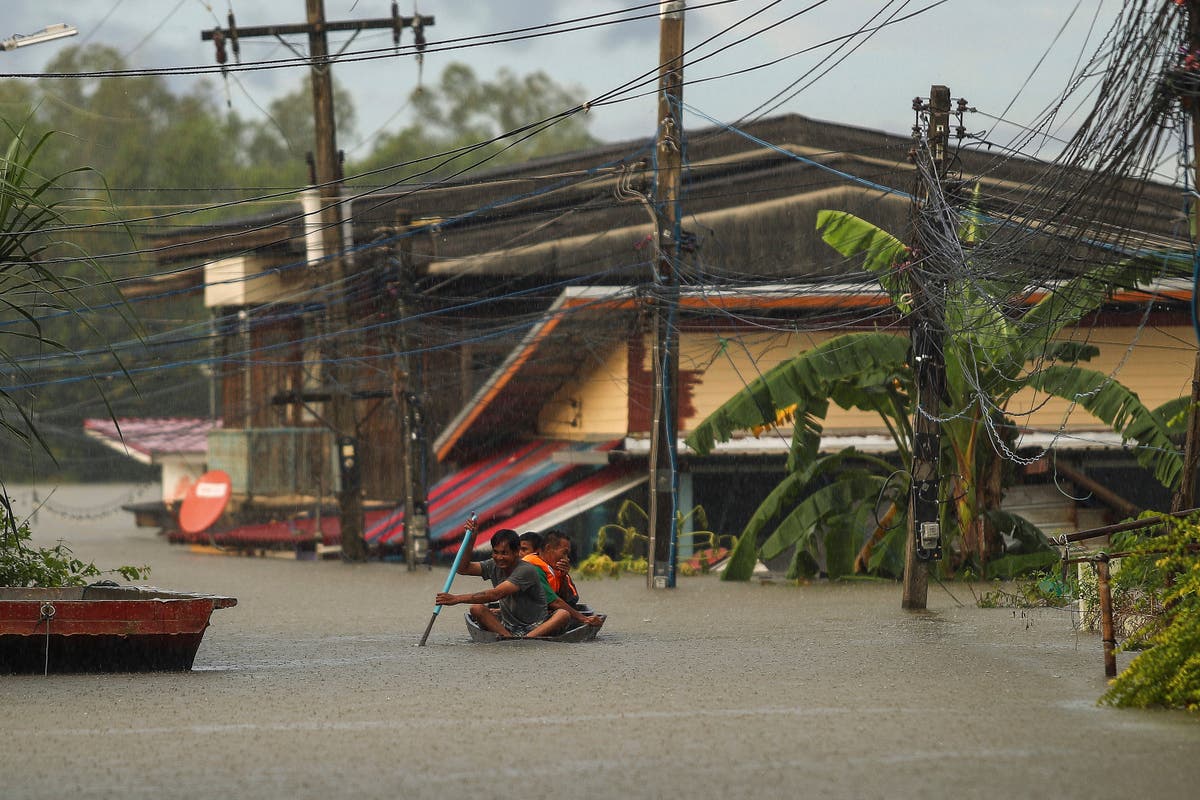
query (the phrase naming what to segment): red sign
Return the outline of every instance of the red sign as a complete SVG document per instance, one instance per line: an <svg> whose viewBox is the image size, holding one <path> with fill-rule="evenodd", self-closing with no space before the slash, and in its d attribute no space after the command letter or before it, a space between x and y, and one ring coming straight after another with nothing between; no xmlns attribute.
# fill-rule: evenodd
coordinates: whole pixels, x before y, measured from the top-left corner
<svg viewBox="0 0 1200 800"><path fill-rule="evenodd" d="M189 488L179 510L179 526L184 533L199 533L205 531L218 520L228 504L231 494L231 480L227 473L218 469L204 474Z"/></svg>

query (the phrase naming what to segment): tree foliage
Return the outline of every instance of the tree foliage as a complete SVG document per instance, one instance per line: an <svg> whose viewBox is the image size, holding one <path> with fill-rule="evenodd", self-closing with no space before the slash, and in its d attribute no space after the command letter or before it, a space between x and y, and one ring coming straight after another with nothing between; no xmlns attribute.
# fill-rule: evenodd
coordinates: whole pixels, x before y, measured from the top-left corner
<svg viewBox="0 0 1200 800"><path fill-rule="evenodd" d="M490 167L522 162L547 155L594 146L597 142L587 131L587 117L562 113L579 105L581 91L557 85L544 71L519 77L507 69L500 69L493 80L480 80L468 66L454 62L446 67L435 87L415 89L410 98L415 121L397 132L381 134L369 156L353 166L356 173L369 173L361 180L368 184L390 184L412 179L425 180L459 173L477 164Z"/></svg>
<svg viewBox="0 0 1200 800"><path fill-rule="evenodd" d="M1165 707L1200 711L1200 521L1194 518L1186 521L1168 523L1170 527L1166 535L1142 538L1132 550L1143 555L1126 558L1121 570L1140 571L1153 588L1161 592L1161 614L1151 620L1124 643L1124 650L1145 648L1112 683L1102 699L1103 703L1124 707Z"/></svg>
<svg viewBox="0 0 1200 800"><path fill-rule="evenodd" d="M0 586L13 587L48 587L83 586L107 575L119 576L127 581L140 580L148 576L150 571L148 566L137 567L125 565L110 569L102 569L93 562L82 561L62 540L51 547L38 547L31 542L32 535L27 521L19 524L15 521L6 496L0 493Z"/></svg>
<svg viewBox="0 0 1200 800"><path fill-rule="evenodd" d="M128 358L138 369L136 384L120 379L106 382L109 397L123 416L206 416L209 410L207 392L179 389L207 384L200 366L176 363L169 350L144 346L145 338L204 323L208 315L199 292L174 294L139 304L137 335L115 310L123 307L113 282L158 271L147 236L196 225L254 216L296 198L285 193L308 184L307 154L314 149L312 102L308 77L293 91L264 104L262 116L247 117L228 110L220 85L203 79L183 88L163 77L122 75L57 81L0 80L0 107L26 143L38 142L37 164L27 177L50 182L43 195L58 215L52 253L55 275L70 283L75 296L55 312L44 308L23 321L36 320L42 337L66 349L89 353L109 343L127 342ZM450 64L435 87L413 94L414 123L375 137L362 160L344 165L348 176L365 169L384 169L358 183L378 185L410 178L425 167L388 167L477 143L577 105L572 94L542 73L521 77L505 72L481 81L466 66ZM24 407L44 415L41 432L58 457L57 464L10 458L5 466L8 476L86 478L101 459L109 477L147 477L144 469L81 436L80 419L105 414L95 403L95 386L80 379L79 365L67 365L44 381L26 382L14 371L0 386L43 384L15 390ZM513 140L488 145L434 172L442 176L495 155L488 164L507 163L592 144L584 117L572 117L506 149ZM127 69L125 58L111 47L92 44L63 48L47 66L49 72L94 73ZM334 80L339 142L345 147L356 138L356 115L350 95ZM4 348L15 362L36 357L46 346L35 339L7 337ZM92 356L86 362L96 373L119 375L121 368L111 357ZM16 139L14 132L0 132L0 153ZM112 280L96 277L95 264L102 264ZM0 314L0 324L11 323L15 316ZM44 233L29 240L43 246Z"/></svg>

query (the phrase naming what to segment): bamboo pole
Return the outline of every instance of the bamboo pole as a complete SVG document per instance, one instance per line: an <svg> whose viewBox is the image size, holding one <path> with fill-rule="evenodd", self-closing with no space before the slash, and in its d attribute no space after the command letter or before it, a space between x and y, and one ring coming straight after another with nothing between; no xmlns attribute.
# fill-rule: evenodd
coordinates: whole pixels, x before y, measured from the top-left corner
<svg viewBox="0 0 1200 800"><path fill-rule="evenodd" d="M1101 633L1103 646L1106 677L1115 677L1117 673L1115 651L1115 636L1110 581L1110 573L1108 557L1102 554L1095 561L1095 566L1097 573L1101 620Z"/></svg>
<svg viewBox="0 0 1200 800"><path fill-rule="evenodd" d="M1157 517L1131 521L1062 535L1051 539L1057 544L1063 544L1108 536L1114 533L1150 527L1161 524L1170 518L1185 518L1194 514L1200 513L1200 508L1190 508L1182 511L1162 514Z"/></svg>

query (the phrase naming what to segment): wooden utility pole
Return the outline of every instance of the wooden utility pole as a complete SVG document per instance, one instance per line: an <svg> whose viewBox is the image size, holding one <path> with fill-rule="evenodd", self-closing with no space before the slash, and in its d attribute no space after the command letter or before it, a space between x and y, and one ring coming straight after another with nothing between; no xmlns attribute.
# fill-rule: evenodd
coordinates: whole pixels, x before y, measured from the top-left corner
<svg viewBox="0 0 1200 800"><path fill-rule="evenodd" d="M239 38L304 34L308 36L315 131L314 164L315 184L320 197L321 230L327 267L326 283L330 288L324 302L327 340L324 356L324 381L330 389L330 422L335 438L341 478L339 500L343 559L354 561L366 560L366 551L358 453L357 422L351 393L353 368L345 363L344 354L354 348L343 348L345 332L350 330L346 296L341 187L342 180L336 136L330 57L327 38L328 31L357 31L391 27L396 44L403 28L413 27L419 49L424 43L423 28L434 23L433 17L399 17L397 3L392 4L392 18L331 22L325 19L324 0L306 0L306 24L238 28L230 11L228 28L202 32L202 40L214 40L219 64L226 63L225 41L231 42L236 58Z"/></svg>
<svg viewBox="0 0 1200 800"><path fill-rule="evenodd" d="M916 393L912 423L913 443L902 608L923 610L927 607L928 561L941 558L940 491L941 404L945 383L944 339L945 283L937 274L941 264L929 262L937 251L934 237L924 235L931 229L930 214L942 216L945 199L942 184L949 138L950 91L947 86L931 86L929 103L926 107L917 98L913 108L919 114L928 112L928 125L923 143L919 124L914 127L914 146L918 187L914 200L914 248L912 271L911 347Z"/></svg>
<svg viewBox="0 0 1200 800"><path fill-rule="evenodd" d="M358 465L358 435L354 406L350 396L353 369L341 358L347 349L340 334L349 329L349 317L344 295L346 284L343 232L340 216L341 192L341 174L336 139L331 73L326 32L323 0L306 0L316 143L314 150L316 187L320 198L323 244L328 260L328 290L324 305L329 337L323 351L324 369L331 392L330 416L336 439L341 479L338 493L343 558L352 561L366 560L366 547L363 538L364 525Z"/></svg>
<svg viewBox="0 0 1200 800"><path fill-rule="evenodd" d="M677 318L679 284L676 263L679 256L679 205L682 163L682 98L685 1L681 0L660 2L660 68L656 147L655 199L656 213L655 250L655 291L651 297L655 343L652 348L654 397L649 466L650 499L649 503L648 584L651 588L674 588L677 531L675 521L678 486L677 453L679 402L678 397L679 340Z"/></svg>
<svg viewBox="0 0 1200 800"><path fill-rule="evenodd" d="M1173 497L1171 511L1176 512L1198 505L1196 495L1197 462L1200 458L1200 347L1194 357L1191 393L1180 483ZM1200 98L1192 98L1190 110L1192 121L1192 164L1194 172L1194 186L1200 187L1200 129ZM1200 0L1187 0L1188 24L1188 43L1189 53L1200 52ZM1195 221L1193 230L1200 230L1200 204L1193 198L1191 202Z"/></svg>

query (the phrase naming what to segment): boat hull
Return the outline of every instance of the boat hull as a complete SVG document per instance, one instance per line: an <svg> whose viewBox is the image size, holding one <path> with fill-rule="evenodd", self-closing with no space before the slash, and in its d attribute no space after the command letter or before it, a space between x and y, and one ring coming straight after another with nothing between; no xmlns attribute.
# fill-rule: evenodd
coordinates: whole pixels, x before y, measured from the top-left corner
<svg viewBox="0 0 1200 800"><path fill-rule="evenodd" d="M593 626L572 622L562 633L548 637L537 637L535 641L544 641L570 643L586 642L595 639L603 625L606 615L598 614L601 620L601 625ZM471 616L469 612L464 615L469 635L472 641L478 643L493 643L503 641L513 641L510 639L503 639L496 634L480 627ZM596 613L586 606L580 606L579 610L585 614L592 615Z"/></svg>
<svg viewBox="0 0 1200 800"><path fill-rule="evenodd" d="M0 588L0 673L134 672L190 669L214 609L236 606L236 598L165 591L146 587L95 586L54 589Z"/></svg>

